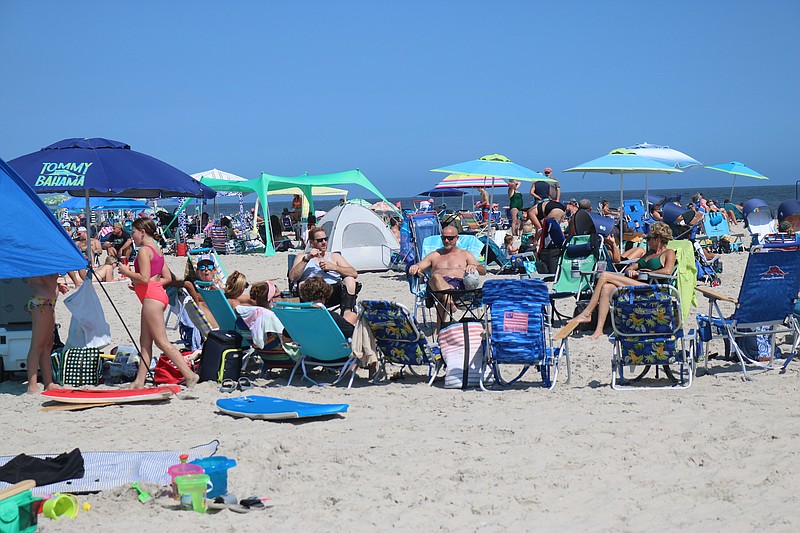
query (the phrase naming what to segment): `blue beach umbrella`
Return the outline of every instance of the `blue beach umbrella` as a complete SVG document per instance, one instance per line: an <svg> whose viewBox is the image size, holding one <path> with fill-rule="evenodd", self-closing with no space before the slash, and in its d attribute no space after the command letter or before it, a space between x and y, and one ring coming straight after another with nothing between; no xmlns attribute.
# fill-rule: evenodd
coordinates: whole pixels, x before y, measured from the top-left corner
<svg viewBox="0 0 800 533"><path fill-rule="evenodd" d="M629 150L621 148L615 150L604 156L565 170L564 172L582 172L620 174L620 206L624 206L624 174L648 174L652 173L667 174L676 172L681 174L682 170L636 154ZM623 226L623 217L620 217L620 240L622 240Z"/></svg>
<svg viewBox="0 0 800 533"><path fill-rule="evenodd" d="M429 190L421 192L415 196L422 197L431 197L435 198L452 197L460 197L466 194L464 190L455 188L434 188Z"/></svg>
<svg viewBox="0 0 800 533"><path fill-rule="evenodd" d="M705 168L713 170L720 171L733 175L733 180L730 197L730 201L733 202L733 193L735 185L736 176L745 176L751 178L763 180L768 180L769 178L748 167L741 162L733 161L729 163L710 166L706 166Z"/></svg>
<svg viewBox="0 0 800 533"><path fill-rule="evenodd" d="M73 196L85 196L87 216L90 212L89 197L159 198L176 196L210 198L215 196L216 192L174 167L148 155L134 151L126 143L100 138L70 138L52 144L36 152L21 156L8 162L37 194L65 192ZM91 247L88 246L90 266L93 262Z"/></svg>
<svg viewBox="0 0 800 533"><path fill-rule="evenodd" d="M74 138L60 141L35 152L19 157L8 162L37 193L56 193L65 192L73 196L144 198L179 197L197 197L212 198L217 194L187 174L164 162L142 153L131 150L129 145L116 141L99 138Z"/></svg>

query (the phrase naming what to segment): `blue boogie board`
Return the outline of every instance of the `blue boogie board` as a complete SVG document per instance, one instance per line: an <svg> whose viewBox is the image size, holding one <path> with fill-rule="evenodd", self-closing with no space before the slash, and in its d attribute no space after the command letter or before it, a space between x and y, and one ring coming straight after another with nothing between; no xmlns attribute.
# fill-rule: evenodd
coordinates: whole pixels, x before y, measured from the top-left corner
<svg viewBox="0 0 800 533"><path fill-rule="evenodd" d="M220 411L231 416L265 420L275 420L327 416L346 412L350 404L320 404L294 401L280 398L254 395L248 395L236 398L225 398L217 400L216 404Z"/></svg>

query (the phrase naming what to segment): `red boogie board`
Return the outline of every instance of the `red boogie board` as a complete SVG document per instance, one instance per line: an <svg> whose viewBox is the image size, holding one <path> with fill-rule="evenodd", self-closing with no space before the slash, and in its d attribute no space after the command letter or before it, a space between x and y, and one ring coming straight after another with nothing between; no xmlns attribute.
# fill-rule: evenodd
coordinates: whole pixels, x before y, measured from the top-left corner
<svg viewBox="0 0 800 533"><path fill-rule="evenodd" d="M162 386L137 389L55 389L42 392L43 397L60 403L79 404L125 403L144 401L149 401L169 399L174 394L180 393L181 387L176 385Z"/></svg>

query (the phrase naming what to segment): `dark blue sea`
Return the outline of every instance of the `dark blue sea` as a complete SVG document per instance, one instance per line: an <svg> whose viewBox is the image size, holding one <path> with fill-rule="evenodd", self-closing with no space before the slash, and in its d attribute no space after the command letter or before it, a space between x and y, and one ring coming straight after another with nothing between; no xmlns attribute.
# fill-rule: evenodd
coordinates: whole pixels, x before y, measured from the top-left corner
<svg viewBox="0 0 800 533"><path fill-rule="evenodd" d="M782 201L795 198L797 193L795 185L772 185L768 186L737 186L734 191L734 202L742 203L752 198L758 198L765 201L775 212ZM720 203L730 197L731 187L701 187L697 189L649 189L649 194L675 199L680 194L682 206L690 202L692 196L700 192L708 199L712 199ZM595 207L601 199L607 199L615 207L619 202L619 190L582 192L562 189L562 201L566 202L572 197L577 199L588 198ZM216 202L218 214L228 215L238 213L239 209L238 197L219 197ZM285 208L290 208L291 196L270 198L270 212L278 214ZM335 197L322 197L315 199L315 210L327 211L339 203L339 199ZM204 208L199 201L190 203L187 210L190 214L202 209L210 214L214 212L214 203L212 199ZM444 202L451 209L462 208L462 199L454 196L436 200L437 204ZM403 208L412 208L414 200L420 201L420 197L388 197L392 204L400 200ZM644 190L626 189L624 193L624 199L644 199ZM495 204L507 205L506 189L496 188L495 193ZM463 198L463 208L474 204L478 195L467 193ZM252 194L244 197L244 202L247 210L255 204L256 196ZM159 204L171 211L177 204L163 199ZM532 198L527 194L523 194L527 206ZM377 198L363 196L367 201L376 202ZM351 198L359 196L350 193Z"/></svg>

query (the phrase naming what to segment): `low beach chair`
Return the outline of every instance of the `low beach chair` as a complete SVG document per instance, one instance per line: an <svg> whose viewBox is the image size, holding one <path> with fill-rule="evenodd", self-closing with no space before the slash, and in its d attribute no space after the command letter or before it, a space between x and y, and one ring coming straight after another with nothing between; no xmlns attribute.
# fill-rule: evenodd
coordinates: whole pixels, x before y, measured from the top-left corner
<svg viewBox="0 0 800 533"><path fill-rule="evenodd" d="M752 365L766 370L772 368L776 357L776 335L782 333L797 334L793 315L800 288L800 248L784 249L768 249L758 246L750 251L738 298L732 298L719 293L708 287L696 287L709 301L708 315L697 314L697 320L701 341L708 342L712 340L714 332L724 335L730 348L735 351L746 379L750 379L746 365ZM727 302L735 305L734 313L726 319L718 302ZM748 348L744 343L751 337L757 337L756 347ZM793 351L787 357L783 367L784 371L793 356Z"/></svg>
<svg viewBox="0 0 800 533"><path fill-rule="evenodd" d="M577 235L570 238L565 244L559 263L550 295L552 316L567 319L572 317L558 311L554 301L567 298L573 299L573 303L590 296L593 290L595 277L598 263L608 264L602 244L602 237L595 235Z"/></svg>
<svg viewBox="0 0 800 533"><path fill-rule="evenodd" d="M279 337L272 335L268 335L264 346L260 348L253 344L253 334L243 320L230 305L223 291L209 288L200 282L196 282L196 288L213 315L221 331L232 331L238 333L242 338L242 348L247 351L247 356L254 355L259 357L262 362L261 374L263 375L270 370L280 370L294 368L296 360L282 348Z"/></svg>
<svg viewBox="0 0 800 533"><path fill-rule="evenodd" d="M534 252L526 252L514 254L508 257L494 240L485 235L478 238L484 246L484 253L487 240L489 244L488 253L486 259L487 266L494 261L500 268L498 275L506 274L523 273L527 273L524 263L527 261L535 261L536 257Z"/></svg>
<svg viewBox="0 0 800 533"><path fill-rule="evenodd" d="M462 231L467 234L476 234L480 233L484 230L484 226L479 221L474 213L470 211L461 211L457 213L461 223Z"/></svg>
<svg viewBox="0 0 800 533"><path fill-rule="evenodd" d="M379 370L374 379L376 381L387 375L386 370L386 364L400 365L400 377L407 366L413 373L413 367L418 366L428 367L428 384L431 386L442 364L442 359L437 346L428 342L426 337L419 329L409 310L400 304L384 300L366 300L361 302L360 318L364 318L369 325L375 338L379 352Z"/></svg>
<svg viewBox="0 0 800 533"><path fill-rule="evenodd" d="M629 390L655 388L657 384L645 387L632 384L642 380L651 366L663 367L670 388L691 388L695 372L695 334L693 330L685 333L677 289L671 285L621 286L612 292L610 315L614 333L610 339L613 344L611 387L616 390L622 389ZM646 368L635 379L627 380L624 374L625 367L637 368L642 366ZM677 365L677 377L671 369Z"/></svg>
<svg viewBox="0 0 800 533"><path fill-rule="evenodd" d="M287 382L290 384L298 367L302 370L303 378L315 385L322 385L309 377L307 369L315 367L338 369L338 377L330 384L334 385L350 374L348 389L352 386L358 361L353 355L349 343L328 311L322 304L277 302L273 309L292 339L292 343L299 351L299 356Z"/></svg>
<svg viewBox="0 0 800 533"><path fill-rule="evenodd" d="M415 297L413 313L414 318L419 322L418 316L422 316L422 323L427 326L431 323L430 318L426 312L427 304L431 303L427 282L427 272L420 276L409 276L408 279L410 288ZM468 235L460 234L457 243L457 247L470 252L475 257L478 262L482 262L481 260L485 245L475 235ZM433 235L428 237L423 241L421 251L421 258L442 247L441 235Z"/></svg>
<svg viewBox="0 0 800 533"><path fill-rule="evenodd" d="M739 234L732 236L727 218L723 212L711 212L706 214L703 220L703 228L712 250L717 251L723 251L723 248L728 248L732 252L740 252L743 245ZM721 240L725 240L727 244L723 245Z"/></svg>
<svg viewBox="0 0 800 533"><path fill-rule="evenodd" d="M486 367L491 367L497 385L508 386L520 380L531 366L536 367L541 375L543 385L551 390L555 387L563 358L566 364L567 378L566 383L570 383L571 367L566 334L553 336L550 319L550 295L544 282L533 279L491 279L484 282L483 291L484 317L487 334L487 354L481 374L480 388L486 390L484 381ZM523 365L515 377L508 379L502 375L501 365Z"/></svg>

